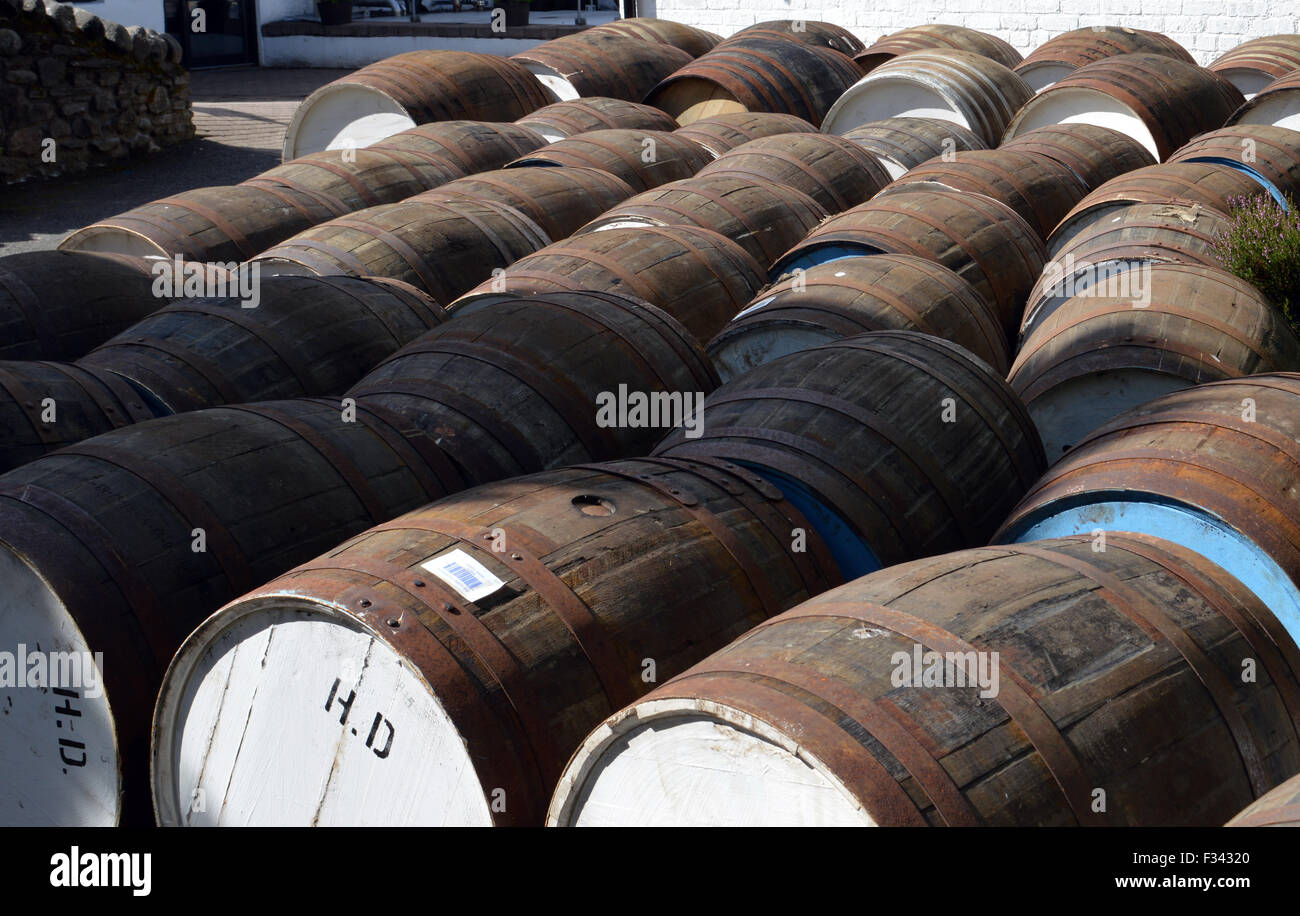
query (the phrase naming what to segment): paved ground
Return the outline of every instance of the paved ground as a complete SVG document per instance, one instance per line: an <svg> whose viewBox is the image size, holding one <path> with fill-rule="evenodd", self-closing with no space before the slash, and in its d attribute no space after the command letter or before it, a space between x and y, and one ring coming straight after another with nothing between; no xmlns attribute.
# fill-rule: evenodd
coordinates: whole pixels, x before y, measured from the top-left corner
<svg viewBox="0 0 1300 916"><path fill-rule="evenodd" d="M93 172L83 176L20 184L0 189L0 255L55 246L68 232L94 221L166 195L199 186L237 183L279 163L284 130L298 102L319 86L348 72L340 70L262 70L257 67L193 72L194 120L199 139L116 169Z"/></svg>

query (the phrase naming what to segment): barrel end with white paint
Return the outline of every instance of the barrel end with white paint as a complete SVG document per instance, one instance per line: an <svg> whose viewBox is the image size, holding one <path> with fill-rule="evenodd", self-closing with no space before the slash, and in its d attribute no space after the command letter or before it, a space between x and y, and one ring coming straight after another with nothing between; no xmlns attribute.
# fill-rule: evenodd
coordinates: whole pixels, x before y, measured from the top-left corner
<svg viewBox="0 0 1300 916"><path fill-rule="evenodd" d="M286 130L282 157L285 162L312 153L336 149L363 148L416 125L415 121L399 102L376 89L357 83L329 83L315 91L296 109Z"/></svg>
<svg viewBox="0 0 1300 916"><path fill-rule="evenodd" d="M1130 107L1112 96L1097 90L1078 87L1060 87L1042 92L1021 108L1009 126L1003 139L1004 143L1033 129L1058 124L1081 123L1112 129L1135 140L1148 150L1158 162L1162 158L1155 137L1137 113Z"/></svg>
<svg viewBox="0 0 1300 916"><path fill-rule="evenodd" d="M597 728L575 752L553 796L547 819L547 826L875 826L875 821L822 763L780 729L744 711L708 699L666 698L646 701L630 707Z"/></svg>
<svg viewBox="0 0 1300 916"><path fill-rule="evenodd" d="M54 587L15 549L0 543L0 645L0 778L0 823L9 826L111 826L118 823L122 813L119 757L112 710L104 690L103 670L94 651Z"/></svg>
<svg viewBox="0 0 1300 916"><path fill-rule="evenodd" d="M491 826L493 819L464 740L421 674L362 620L325 603L285 593L259 596L210 617L182 646L166 675L155 714L152 756L153 801L162 826L456 826Z"/></svg>

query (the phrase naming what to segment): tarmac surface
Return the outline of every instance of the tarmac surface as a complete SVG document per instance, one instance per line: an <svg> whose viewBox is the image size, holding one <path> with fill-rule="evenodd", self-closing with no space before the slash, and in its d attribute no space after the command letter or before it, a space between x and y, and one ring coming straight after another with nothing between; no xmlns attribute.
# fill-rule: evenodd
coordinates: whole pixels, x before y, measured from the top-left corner
<svg viewBox="0 0 1300 916"><path fill-rule="evenodd" d="M198 71L191 73L196 139L147 157L124 161L121 165L69 176L0 187L0 255L55 247L71 231L98 220L168 195L195 187L235 184L279 163L284 131L298 103L314 89L350 71L327 69L265 69L249 67Z"/></svg>

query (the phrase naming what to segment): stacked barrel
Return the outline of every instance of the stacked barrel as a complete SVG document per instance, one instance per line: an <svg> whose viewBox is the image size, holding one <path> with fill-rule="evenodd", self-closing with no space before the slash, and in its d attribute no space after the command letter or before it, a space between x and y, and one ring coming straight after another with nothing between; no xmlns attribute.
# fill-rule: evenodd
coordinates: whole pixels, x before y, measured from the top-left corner
<svg viewBox="0 0 1300 916"><path fill-rule="evenodd" d="M288 128L284 163L235 187L189 190L78 230L57 251L0 260L0 314L14 331L0 368L0 573L7 587L4 641L105 654L102 694L17 695L0 756L16 777L0 796L4 818L52 823L275 824L1222 824L1300 770L1300 515L1293 505L1300 342L1275 302L1222 268L1215 247L1238 199L1264 193L1285 204L1300 184L1300 136L1283 124L1288 95L1255 85L1289 59L1285 40L1232 52L1208 70L1160 34L1101 27L1063 35L1024 58L998 37L950 25L908 28L868 46L830 22L765 21L724 39L662 20L628 20L541 44L510 59L427 50L380 61L312 94ZM56 754L54 771L21 762Z"/></svg>

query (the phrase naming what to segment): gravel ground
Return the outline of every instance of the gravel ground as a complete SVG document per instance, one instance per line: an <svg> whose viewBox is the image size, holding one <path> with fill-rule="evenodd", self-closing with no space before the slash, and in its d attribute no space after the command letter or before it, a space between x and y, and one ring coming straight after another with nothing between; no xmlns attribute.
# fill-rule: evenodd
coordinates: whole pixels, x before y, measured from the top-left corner
<svg viewBox="0 0 1300 916"><path fill-rule="evenodd" d="M237 183L279 163L284 130L297 104L314 89L349 71L320 69L282 70L240 68L192 72L194 119L199 138L147 158L129 161L117 168L99 170L82 175L8 186L0 190L0 255L53 247L72 230L146 202L194 187Z"/></svg>

